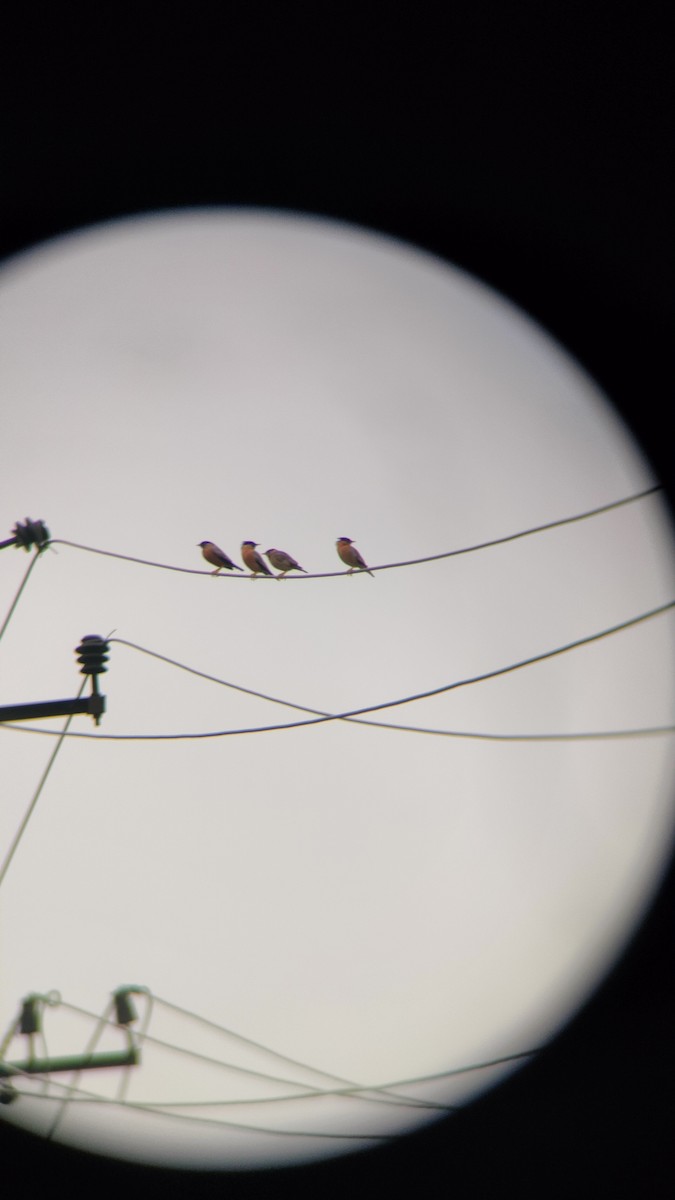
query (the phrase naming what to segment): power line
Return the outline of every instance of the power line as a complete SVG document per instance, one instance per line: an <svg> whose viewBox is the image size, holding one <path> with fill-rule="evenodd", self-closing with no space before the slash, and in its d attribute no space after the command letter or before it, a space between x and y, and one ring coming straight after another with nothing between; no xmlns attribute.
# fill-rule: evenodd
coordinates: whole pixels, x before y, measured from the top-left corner
<svg viewBox="0 0 675 1200"><path fill-rule="evenodd" d="M198 740L281 731L346 720L425 699L502 676L544 661L600 640L664 613L675 607L675 601L670 601L598 632L504 666L434 688L392 700L348 710L335 714L327 714L298 721L260 726L193 733L157 734L92 734L77 732L61 733L29 727L24 731L55 736L101 740L134 741ZM657 726L644 730L626 731L625 736L640 736L646 734L669 733L673 731L673 726ZM520 740L563 740L565 734L543 735L520 735ZM437 732L445 736L467 736L458 731L437 731L402 726L412 732L429 733ZM610 737L624 736L622 731L567 736ZM519 740L515 735L494 735L490 740ZM20 727L7 723L4 728L15 729Z"/></svg>
<svg viewBox="0 0 675 1200"><path fill-rule="evenodd" d="M266 1045L152 993L148 992L154 1005L166 1008L222 1034L302 1069L325 1076L342 1086L323 1088L244 1067L206 1055L144 1033L142 1039L159 1046L226 1069L261 1078L269 1082L289 1084L293 1087L309 1089L298 1095L240 1100L193 1102L214 1104L265 1103L323 1096L358 1095L363 1099L369 1099L363 1093L378 1092L381 1099L402 1101L407 1105L444 1110L455 1107L415 1097L396 1095L395 1089L412 1085L440 1081L446 1078L492 1068L531 1057L540 1052L538 1048L520 1051L443 1071L379 1084L360 1084L277 1051ZM61 999L59 1005L79 1015L116 1029L119 1025L104 1014L100 1016ZM185 1106L176 1101L171 1105Z"/></svg>
<svg viewBox="0 0 675 1200"><path fill-rule="evenodd" d="M484 732L458 731L346 717L341 717L345 722L374 728L458 738L498 741L560 741L629 738L675 732L675 725L667 725L607 731L589 731L558 733L526 733L504 734ZM225 680L143 646L122 638L110 638L112 642L132 649L207 681L262 700L319 716L332 716L328 712L281 698Z"/></svg>
<svg viewBox="0 0 675 1200"><path fill-rule="evenodd" d="M537 1048L532 1050L522 1051L488 1060L440 1072L374 1085L361 1085L350 1088L330 1089L293 1095L270 1098L255 1098L235 1100L200 1102L153 1102L154 1106L165 1108L174 1107L231 1105L277 1103L322 1096L356 1096L361 1099L360 1092L381 1092L387 1094L396 1094L391 1090L415 1085L442 1081L447 1078L489 1069L531 1058L541 1051ZM447 1105L435 1102L424 1101L424 1107L437 1108L444 1111L456 1111L458 1105ZM409 1097L410 1104L419 1105L420 1101L416 1098Z"/></svg>
<svg viewBox="0 0 675 1200"><path fill-rule="evenodd" d="M158 996L154 996L155 1003L216 1031L241 1043L262 1051L278 1059L316 1074L320 1074L334 1082L351 1086L357 1086L351 1081L274 1050L260 1042L230 1029L181 1006L175 1004Z"/></svg>
<svg viewBox="0 0 675 1200"><path fill-rule="evenodd" d="M376 1090L382 1092L380 1088L375 1089L365 1088L357 1083L334 1076L344 1087L327 1089L237 1064L195 1051L146 1033L143 1036L143 1040L159 1047L220 1068L250 1077L273 1083L279 1083L296 1088L309 1089L309 1095L328 1095ZM445 1108L435 1103L419 1099L397 1096L394 1092L375 1098L362 1095L362 1099L367 1102L392 1104L397 1107ZM61 1000L61 1005L71 1011L110 1026L117 1027L114 1021L101 1018L85 1009ZM280 1054L258 1043L250 1042L256 1047L311 1072L317 1069ZM189 1016L194 1016L187 1010L177 1009ZM195 1015L195 1019L214 1025ZM267 1101L272 1101L275 1097L268 1097ZM251 1041L242 1037L241 1041ZM232 1034L235 1038L240 1035Z"/></svg>
<svg viewBox="0 0 675 1200"><path fill-rule="evenodd" d="M0 630L0 641L9 623L33 569L37 561L41 554L41 550L38 549L32 558L26 571L16 594L13 600Z"/></svg>
<svg viewBox="0 0 675 1200"><path fill-rule="evenodd" d="M50 1083L68 1093L67 1102L75 1102L79 1099L106 1104L113 1102L134 1110L167 1110L177 1108L208 1108L279 1104L299 1100L340 1097L367 1100L374 1099L364 1093L380 1093L383 1100L390 1098L392 1089L437 1082L460 1075L491 1069L533 1057L540 1050L534 1049L504 1055L488 1060L429 1074L397 1080L381 1084L367 1084L325 1089L317 1088L291 1095L220 1099L201 1101L190 1100L154 1101L112 1100L81 1087L74 1081L67 1084L50 1079ZM405 1103L397 1107L421 1107L448 1112L456 1110L458 1106L423 1100L417 1097L400 1097ZM208 1058L196 1052L150 1037L146 1039L163 1047L179 1051L200 1060L206 1059L225 1068L230 1068L231 1064ZM65 1004L72 1011L98 1020L98 1024L107 1024L116 1027L114 1022L67 1003ZM40 1078L39 1073L29 1073L16 1067L16 1074L32 1081ZM27 1098L44 1098L30 1093L19 1093ZM277 1081L276 1077L270 1076L270 1081ZM292 1086L308 1087L299 1083ZM254 1075L260 1072L250 1071Z"/></svg>
<svg viewBox="0 0 675 1200"><path fill-rule="evenodd" d="M279 1052L251 1038L231 1030L200 1015L164 999L154 996L156 1003L245 1044L290 1064L323 1076L342 1085L340 1089L332 1089L331 1094L348 1094L354 1091L372 1090L350 1080ZM423 1107L444 1107L424 1101L412 1101L405 1097L397 1097L393 1091L388 1095L397 1100L402 1100ZM326 1094L323 1088L321 1093Z"/></svg>
<svg viewBox="0 0 675 1200"><path fill-rule="evenodd" d="M308 1100L322 1098L347 1099L419 1109L423 1108L446 1112L456 1111L456 1106L404 1095L393 1089L431 1082L437 1082L449 1077L492 1068L531 1057L537 1050L521 1051L483 1062L385 1084L359 1084L342 1081L340 1076L319 1072L346 1086L320 1088L236 1065L148 1035L146 1020L143 1035L136 1034L140 1040L186 1055L190 1058L271 1082L283 1082L304 1090L294 1095L235 1098L201 1101L128 1101L120 1092L115 1100L81 1088L77 1076L67 1085L47 1077L41 1082L55 1086L65 1093L59 1102L50 1095L15 1090L14 1098L53 1100L59 1105L47 1136L53 1136L68 1107L88 1103L109 1104L131 1111L209 1125L284 1136L321 1137L364 1141L388 1139L396 1135L389 1133L281 1129L233 1121L227 1118L195 1117L172 1110L190 1108L216 1108L285 1103L294 1100ZM313 1072L317 1069L273 1050L267 1046L171 1002L147 993L153 1003L161 1005L209 1028ZM59 1005L76 1014L95 1021L95 1030L88 1043L88 1052L92 1051L106 1025L118 1029L119 1022L109 1018L110 1001L100 1016L59 998ZM43 1073L24 1071L17 1067L15 1073L36 1083Z"/></svg>
<svg viewBox="0 0 675 1200"><path fill-rule="evenodd" d="M62 731L52 731L58 739L32 799L8 851L0 870L0 886L1 886L13 857L27 826L58 753L68 733L73 714L67 718ZM81 696L88 679L85 675L76 698Z"/></svg>
<svg viewBox="0 0 675 1200"><path fill-rule="evenodd" d="M129 1111L167 1117L183 1121L285 1136L305 1136L365 1140L389 1140L397 1134L353 1133L314 1130L310 1131L283 1129L253 1125L224 1118L195 1117L173 1111L178 1108L203 1108L232 1107L257 1104L276 1104L289 1101L325 1098L340 1098L361 1099L365 1097L341 1090L314 1091L296 1096L268 1097L240 1100L186 1101L134 1101L114 1099L91 1092L77 1085L72 1090L77 1094L69 1094L68 1103L78 1107L84 1104L112 1105ZM445 1078L515 1062L532 1056L537 1051L527 1051L501 1057L485 1062L384 1085L370 1085L367 1090L376 1091L393 1087L409 1086L416 1083L438 1081ZM53 1097L16 1090L15 1095L28 1100L53 1100ZM427 1105L449 1113L457 1110L458 1105ZM52 1086L71 1091L71 1087L56 1080L47 1080ZM410 1097L410 1106L417 1107L417 1102ZM25 1075L31 1082L40 1077Z"/></svg>
<svg viewBox="0 0 675 1200"><path fill-rule="evenodd" d="M177 1100L173 1101L155 1100L142 1101L132 1100L117 1101L130 1109L142 1110L146 1108L160 1110L185 1109L231 1108L264 1105L275 1105L295 1101L304 1101L309 1099L340 1098L372 1101L374 1097L361 1095L361 1093L383 1091L375 1084L349 1088L335 1088L306 1091L291 1095L208 1100ZM88 1102L108 1103L108 1098L75 1085L65 1084L50 1077L49 1082L64 1090L73 1089L75 1094L66 1098L68 1104L84 1099ZM447 1113L456 1111L459 1106L425 1101L410 1096L407 1102L398 1103L396 1107L422 1108ZM32 1081L41 1079L40 1073L16 1069L16 1077L23 1077ZM504 1059L504 1063L518 1060L525 1055L514 1055ZM18 1094L32 1098L43 1098L27 1092ZM466 1068L467 1072L480 1068ZM406 1086L407 1080L397 1086ZM379 1102L384 1103L387 1096Z"/></svg>
<svg viewBox="0 0 675 1200"><path fill-rule="evenodd" d="M365 1142L391 1140L396 1134L367 1132L361 1133L339 1132L315 1130L295 1130L253 1125L224 1118L219 1119L200 1116L194 1116L168 1111L162 1106L154 1106L148 1102L136 1102L105 1097L77 1086L74 1090L77 1094L66 1097L66 1102L70 1105L98 1104L123 1109L127 1111L162 1117L172 1120L202 1125L213 1125L225 1128L231 1128L252 1133L265 1133L282 1136L350 1140ZM29 1100L55 1101L54 1097L47 1095L15 1090L14 1097ZM17 1075L33 1081L41 1078L40 1074L17 1071ZM63 1090L69 1087L57 1080L51 1080L48 1076L42 1081Z"/></svg>
<svg viewBox="0 0 675 1200"><path fill-rule="evenodd" d="M220 1099L205 1101L139 1101L127 1100L120 1102L131 1108L141 1108L147 1105L153 1108L167 1108L208 1107L275 1104L307 1099L340 1096L360 1098L359 1092L387 1092L391 1089L438 1082L461 1075L494 1068L532 1058L541 1051L539 1047L531 1050L517 1052L443 1071L376 1084L354 1085L348 1088L314 1089L291 1095ZM109 1103L108 1098L75 1085L51 1078L52 1085L70 1093L71 1087L74 1091L101 1103ZM407 1097L411 1105L429 1108L454 1111L457 1106L431 1102L422 1102L416 1097ZM15 1068L17 1075L32 1081L40 1078L39 1073L31 1073ZM81 1013L85 1011L75 1007L74 1011ZM308 1085L298 1084L293 1086L303 1087Z"/></svg>
<svg viewBox="0 0 675 1200"><path fill-rule="evenodd" d="M451 1077L490 1069L529 1058L540 1052L538 1048L503 1056L490 1060L431 1074L375 1085L354 1085L350 1087L323 1089L282 1096L203 1101L153 1101L152 1106L159 1108L188 1107L213 1107L281 1103L314 1098L340 1096L364 1098L360 1093L371 1092L379 1092L390 1095L395 1094L391 1090L423 1083L438 1082ZM457 1106L428 1101L421 1101L417 1098L409 1097L400 1097L414 1106L438 1109L442 1111L455 1111Z"/></svg>
<svg viewBox="0 0 675 1200"><path fill-rule="evenodd" d="M267 1082L278 1083L298 1088L307 1087L312 1085L303 1084L287 1077L278 1076L252 1068L244 1067L164 1040L146 1032L144 1036L144 1041L175 1053L182 1054L197 1061L204 1062L249 1077L259 1078ZM91 1019L97 1019L95 1015L76 1005L62 1001L62 1006L73 1012ZM310 1089L319 1094L323 1091L319 1087ZM105 1023L113 1025L114 1021Z"/></svg>
<svg viewBox="0 0 675 1200"><path fill-rule="evenodd" d="M493 539L461 548L419 558L394 562L368 567L372 572L417 565L461 555L503 544L555 528L587 519L640 500L661 490L663 485L656 484L638 493L574 515L558 519ZM158 569L201 575L212 575L212 572L196 568L186 568L81 544L65 539L52 539L51 545L58 544L86 552L101 555ZM289 575L284 578L294 580L342 577L350 571L337 571L333 572L307 573L300 575ZM245 580L249 578L247 574L235 575L228 574L217 578Z"/></svg>
<svg viewBox="0 0 675 1200"><path fill-rule="evenodd" d="M291 1137L344 1140L351 1140L367 1143L373 1141L392 1141L398 1134L391 1132L387 1133L365 1132L341 1132L325 1130L297 1130L255 1125L243 1122L236 1122L229 1119L195 1116L167 1111L163 1107L151 1108L145 1105L137 1105L143 1111L185 1122L197 1123L201 1125L213 1125L247 1131L253 1133L263 1133Z"/></svg>

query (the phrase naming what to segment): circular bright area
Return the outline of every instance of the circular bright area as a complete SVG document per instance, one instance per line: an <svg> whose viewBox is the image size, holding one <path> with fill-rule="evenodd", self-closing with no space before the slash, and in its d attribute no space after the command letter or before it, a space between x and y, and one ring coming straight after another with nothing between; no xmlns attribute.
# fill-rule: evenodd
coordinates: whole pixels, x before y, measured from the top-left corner
<svg viewBox="0 0 675 1200"><path fill-rule="evenodd" d="M110 638L103 718L65 717L4 722L0 732L4 784L0 823L2 1118L76 1146L166 1166L244 1168L304 1161L378 1144L443 1115L525 1062L588 997L638 924L672 850L674 544L658 482L606 398L560 348L502 298L451 266L417 250L348 225L269 212L202 210L130 218L59 239L7 263L0 276L3 540L28 517L46 522L53 544L37 556L7 545L0 556L0 707L75 697L83 681L74 652L86 634ZM239 549L246 540L291 554L307 573L252 578ZM212 541L241 569L213 573L198 544ZM372 572L350 571L335 546L349 537Z"/></svg>

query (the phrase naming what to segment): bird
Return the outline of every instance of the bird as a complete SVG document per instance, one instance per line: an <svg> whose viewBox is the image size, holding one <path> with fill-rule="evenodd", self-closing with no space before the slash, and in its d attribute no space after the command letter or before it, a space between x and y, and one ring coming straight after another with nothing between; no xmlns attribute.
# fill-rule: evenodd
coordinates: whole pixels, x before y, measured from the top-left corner
<svg viewBox="0 0 675 1200"><path fill-rule="evenodd" d="M231 559L214 543L210 541L203 541L198 544L201 547L203 556L205 560L216 567L216 571L210 572L215 575L222 569L232 570L235 569L241 571L242 568L233 563Z"/></svg>
<svg viewBox="0 0 675 1200"><path fill-rule="evenodd" d="M355 568L367 571L370 575L374 577L359 552L353 544L352 539L345 537L341 537L337 539L336 545L338 554L342 561L350 567L350 575Z"/></svg>
<svg viewBox="0 0 675 1200"><path fill-rule="evenodd" d="M241 548L242 558L245 564L252 572L251 578L255 578L258 573L272 577L272 573L264 562L262 558L255 548L259 544L250 540L242 541Z"/></svg>
<svg viewBox="0 0 675 1200"><path fill-rule="evenodd" d="M301 571L307 573L292 556L281 550L274 548L270 548L265 553L273 567L282 573L276 577L280 580L288 571L293 570Z"/></svg>

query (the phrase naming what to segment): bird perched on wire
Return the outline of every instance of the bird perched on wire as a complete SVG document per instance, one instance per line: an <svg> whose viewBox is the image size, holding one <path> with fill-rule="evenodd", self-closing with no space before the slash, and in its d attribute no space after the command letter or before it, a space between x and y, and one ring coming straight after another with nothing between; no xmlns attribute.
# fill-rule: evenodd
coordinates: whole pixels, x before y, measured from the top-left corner
<svg viewBox="0 0 675 1200"><path fill-rule="evenodd" d="M241 554L244 562L251 572L251 578L255 578L258 573L272 577L272 573L264 562L261 556L256 549L257 543L249 540L241 542Z"/></svg>
<svg viewBox="0 0 675 1200"><path fill-rule="evenodd" d="M216 567L216 570L210 573L217 574L222 569L241 571L243 569L232 562L232 561L217 545L210 541L203 541L198 544L201 547L203 556L205 560Z"/></svg>
<svg viewBox="0 0 675 1200"><path fill-rule="evenodd" d="M350 569L350 574L356 569L364 570L374 577L359 552L353 544L352 539L345 537L341 537L337 539L336 545L338 554L342 560Z"/></svg>
<svg viewBox="0 0 675 1200"><path fill-rule="evenodd" d="M295 570L307 573L292 556L281 550L274 548L270 548L265 553L271 564L274 568L281 573L276 578L281 579L289 570Z"/></svg>

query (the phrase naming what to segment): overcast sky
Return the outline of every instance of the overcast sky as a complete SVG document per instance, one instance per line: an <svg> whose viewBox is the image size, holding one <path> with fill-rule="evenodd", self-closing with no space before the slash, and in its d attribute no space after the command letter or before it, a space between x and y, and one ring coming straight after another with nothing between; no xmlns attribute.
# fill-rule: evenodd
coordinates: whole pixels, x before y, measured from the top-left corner
<svg viewBox="0 0 675 1200"><path fill-rule="evenodd" d="M432 256L344 225L274 214L210 210L112 223L49 244L6 264L0 278L3 539L26 516L45 520L56 543L37 563L0 645L0 705L74 696L80 684L74 650L84 634L109 633L230 683L331 714L399 699L496 670L609 628L674 599L673 542L658 492L594 517L490 548L367 575L265 580L211 575L196 543L211 538L237 562L243 538L289 551L310 573L343 572L334 540L350 536L372 568L473 546L636 495L657 483L609 403L554 343L502 298ZM245 1068L229 1071L148 1042L124 1085L127 1102L227 1102L161 1116L74 1099L59 1116L58 1137L153 1161L247 1164L344 1151L364 1138L412 1127L429 1113L388 1099L277 1099L351 1082L375 1088L534 1049L578 1006L621 948L656 884L672 840L672 734L580 741L497 741L437 736L337 722L289 730L187 740L105 740L105 735L206 733L295 721L305 715L229 689L112 641L102 725L75 716L62 746L2 886L0 1036L11 1025L23 995L57 989L63 1001L45 1012L45 1036L52 1055L83 1051L96 1024L67 1005L100 1014L114 988L129 983L316 1070L295 1067L157 1003L148 1010L148 1035ZM670 612L522 670L373 714L375 720L460 732L551 733L640 729L673 724L673 618ZM10 845L54 747L54 737L4 728L0 853ZM19 1079L21 1098L2 1115L48 1130L70 1077L54 1076L50 1087ZM474 1072L397 1090L449 1104L481 1087L490 1073ZM0 621L31 561L21 550L0 554ZM77 1086L102 1096L118 1097L120 1071L82 1073ZM173 572L60 544L61 540L185 569ZM296 1132L250 1134L224 1121ZM123 1034L109 1028L100 1046L124 1046ZM21 1059L27 1048L15 1038L7 1057Z"/></svg>

